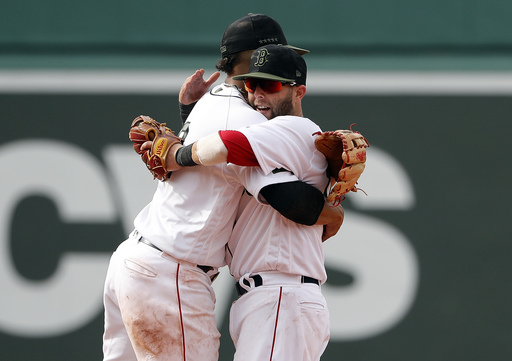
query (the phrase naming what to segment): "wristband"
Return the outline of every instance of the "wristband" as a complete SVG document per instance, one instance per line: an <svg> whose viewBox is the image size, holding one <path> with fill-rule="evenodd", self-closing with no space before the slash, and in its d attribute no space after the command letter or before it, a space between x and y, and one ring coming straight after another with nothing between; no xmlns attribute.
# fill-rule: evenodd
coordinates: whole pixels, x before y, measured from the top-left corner
<svg viewBox="0 0 512 361"><path fill-rule="evenodd" d="M188 144L190 145L184 146L182 147L177 150L175 158L178 165L183 167L190 166L194 166L198 164L193 161L192 154L192 148L193 144Z"/></svg>

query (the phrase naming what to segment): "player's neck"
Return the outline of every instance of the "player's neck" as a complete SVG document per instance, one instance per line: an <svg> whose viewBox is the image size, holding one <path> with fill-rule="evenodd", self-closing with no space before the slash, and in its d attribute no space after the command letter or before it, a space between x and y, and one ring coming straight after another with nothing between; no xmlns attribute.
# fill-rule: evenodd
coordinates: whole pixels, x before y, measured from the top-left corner
<svg viewBox="0 0 512 361"><path fill-rule="evenodd" d="M302 109L300 105L299 106L295 106L293 111L293 115L300 117L304 117Z"/></svg>
<svg viewBox="0 0 512 361"><path fill-rule="evenodd" d="M231 74L227 76L224 82L227 84L236 86L241 89L243 88L243 81L239 80L234 80L232 77L238 74Z"/></svg>

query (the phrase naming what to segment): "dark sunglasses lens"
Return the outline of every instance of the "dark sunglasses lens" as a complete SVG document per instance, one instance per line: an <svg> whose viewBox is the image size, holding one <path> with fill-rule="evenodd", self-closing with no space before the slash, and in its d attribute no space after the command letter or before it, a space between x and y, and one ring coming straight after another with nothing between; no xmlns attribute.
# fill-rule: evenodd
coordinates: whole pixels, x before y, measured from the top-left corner
<svg viewBox="0 0 512 361"><path fill-rule="evenodd" d="M271 93L277 92L281 90L283 86L281 82L277 81L269 80L255 79L247 78L249 79L245 79L245 88L248 92L253 93L256 89L258 85L259 85L264 92Z"/></svg>
<svg viewBox="0 0 512 361"><path fill-rule="evenodd" d="M266 80L264 81L263 81L261 85L260 85L265 92L272 93L277 92L281 90L283 86L281 82L278 81Z"/></svg>
<svg viewBox="0 0 512 361"><path fill-rule="evenodd" d="M247 92L252 93L254 92L257 86L257 81L256 81L252 79L245 79L244 81L245 89Z"/></svg>

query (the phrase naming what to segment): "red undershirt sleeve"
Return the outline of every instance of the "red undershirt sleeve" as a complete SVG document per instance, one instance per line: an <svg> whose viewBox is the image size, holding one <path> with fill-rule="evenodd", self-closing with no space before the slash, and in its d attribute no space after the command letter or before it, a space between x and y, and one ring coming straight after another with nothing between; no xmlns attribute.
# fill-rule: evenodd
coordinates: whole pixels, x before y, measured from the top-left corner
<svg viewBox="0 0 512 361"><path fill-rule="evenodd" d="M257 159L248 140L243 133L233 130L222 130L218 132L221 139L226 147L228 151L227 162L237 165L244 166L259 166Z"/></svg>

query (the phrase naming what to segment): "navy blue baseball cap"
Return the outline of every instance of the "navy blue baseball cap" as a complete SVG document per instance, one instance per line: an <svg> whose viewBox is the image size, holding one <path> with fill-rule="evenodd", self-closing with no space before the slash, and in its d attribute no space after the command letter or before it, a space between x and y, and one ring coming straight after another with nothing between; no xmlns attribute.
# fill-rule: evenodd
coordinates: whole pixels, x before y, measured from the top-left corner
<svg viewBox="0 0 512 361"><path fill-rule="evenodd" d="M270 44L266 46L260 47L253 52L249 69L249 73L235 76L232 79L239 80L243 80L247 78L252 78L273 80L283 82L294 82L301 85L306 85L307 66L302 56L292 49L284 46Z"/></svg>
<svg viewBox="0 0 512 361"><path fill-rule="evenodd" d="M222 58L242 51L255 49L267 44L279 44L293 49L301 55L309 53L309 50L296 47L289 45L281 27L277 21L267 15L250 13L232 23L225 31L222 38L220 49Z"/></svg>

